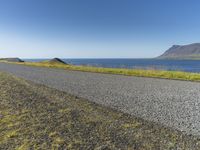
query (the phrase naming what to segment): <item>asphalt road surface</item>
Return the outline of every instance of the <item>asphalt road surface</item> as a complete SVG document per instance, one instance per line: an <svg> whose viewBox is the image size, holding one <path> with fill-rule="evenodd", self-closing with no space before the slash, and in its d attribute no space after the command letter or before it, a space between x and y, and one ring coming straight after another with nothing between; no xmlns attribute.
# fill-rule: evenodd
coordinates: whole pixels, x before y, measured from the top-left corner
<svg viewBox="0 0 200 150"><path fill-rule="evenodd" d="M188 134L200 135L200 83L194 82L159 79L139 77L94 73L83 72L58 69L43 68L1 63L0 64L0 71L7 72L22 78L33 81L40 84L43 84L49 87L55 88L80 97L85 98L93 102L117 109L126 113L165 125L182 131Z"/></svg>

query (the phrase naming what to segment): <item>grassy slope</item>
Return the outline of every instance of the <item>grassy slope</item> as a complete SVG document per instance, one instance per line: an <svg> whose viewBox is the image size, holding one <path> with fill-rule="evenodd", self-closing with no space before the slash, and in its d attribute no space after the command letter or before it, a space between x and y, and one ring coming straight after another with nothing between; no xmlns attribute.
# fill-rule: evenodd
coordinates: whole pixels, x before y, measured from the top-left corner
<svg viewBox="0 0 200 150"><path fill-rule="evenodd" d="M190 136L182 135L180 132L172 130L150 122L146 122L140 119L118 112L114 110L91 103L86 100L75 97L62 92L39 85L2 73L0 73L0 149L16 149L20 150L33 149L100 149L149 149L147 150L156 149L200 149L200 139Z"/></svg>
<svg viewBox="0 0 200 150"><path fill-rule="evenodd" d="M59 68L71 70L81 71L92 72L103 73L118 74L131 76L148 77L160 78L169 79L183 80L192 81L200 81L200 74L198 73L192 73L177 71L170 71L154 70L150 70L132 69L127 69L111 68L89 67L91 66L81 66L69 65L58 63L40 62L26 62L24 63L18 63L16 64L20 64L32 66L45 67Z"/></svg>

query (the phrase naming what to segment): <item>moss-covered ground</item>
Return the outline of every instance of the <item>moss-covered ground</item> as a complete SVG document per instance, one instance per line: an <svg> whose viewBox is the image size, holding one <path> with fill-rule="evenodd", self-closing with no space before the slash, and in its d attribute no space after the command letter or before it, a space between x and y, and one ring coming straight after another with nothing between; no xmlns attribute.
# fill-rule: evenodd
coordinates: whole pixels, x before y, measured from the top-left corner
<svg viewBox="0 0 200 150"><path fill-rule="evenodd" d="M187 150L196 149L200 149L200 139L196 137L185 135L178 131L167 128L160 125L145 121L141 119L98 105L72 95L39 85L15 77L4 73L0 73L0 150L13 150L44 149L48 150L55 149L80 149L89 150L94 149L98 150L117 149L143 150L166 149L183 149Z"/></svg>

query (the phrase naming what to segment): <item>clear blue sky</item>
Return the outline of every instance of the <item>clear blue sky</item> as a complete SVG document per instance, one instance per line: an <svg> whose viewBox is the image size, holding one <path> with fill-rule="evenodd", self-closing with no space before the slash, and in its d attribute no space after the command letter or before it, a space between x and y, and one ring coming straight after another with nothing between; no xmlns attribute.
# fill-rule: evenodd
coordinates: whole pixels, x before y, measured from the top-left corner
<svg viewBox="0 0 200 150"><path fill-rule="evenodd" d="M186 44L200 42L200 0L0 0L0 57L42 58L60 57L63 58L144 58L157 56L174 44Z"/></svg>

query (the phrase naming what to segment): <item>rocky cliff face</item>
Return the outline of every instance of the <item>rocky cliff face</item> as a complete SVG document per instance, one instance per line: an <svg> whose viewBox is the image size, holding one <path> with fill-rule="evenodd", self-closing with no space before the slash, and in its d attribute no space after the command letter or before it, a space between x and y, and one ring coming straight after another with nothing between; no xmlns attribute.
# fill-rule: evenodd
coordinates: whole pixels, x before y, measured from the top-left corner
<svg viewBox="0 0 200 150"><path fill-rule="evenodd" d="M160 56L157 58L164 59L200 59L200 43L193 43L195 44L183 45L184 46L178 45L174 45L166 51Z"/></svg>

